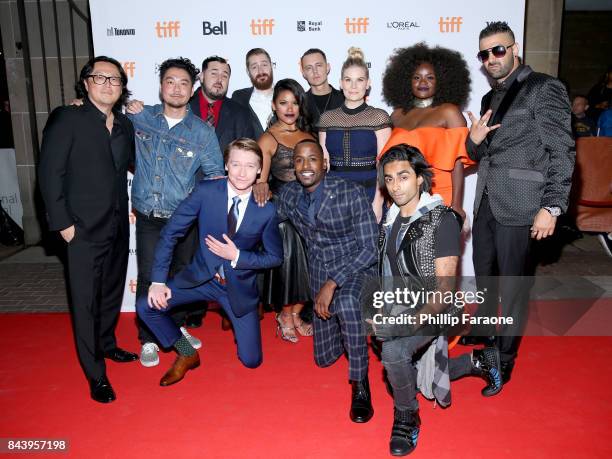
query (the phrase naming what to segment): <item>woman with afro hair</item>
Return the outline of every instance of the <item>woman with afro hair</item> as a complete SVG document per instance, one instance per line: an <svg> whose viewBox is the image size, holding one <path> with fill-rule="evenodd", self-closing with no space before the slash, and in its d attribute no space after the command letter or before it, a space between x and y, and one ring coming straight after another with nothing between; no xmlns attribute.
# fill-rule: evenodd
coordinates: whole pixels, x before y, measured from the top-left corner
<svg viewBox="0 0 612 459"><path fill-rule="evenodd" d="M466 121L460 109L467 103L471 81L467 65L460 53L446 48L438 47L429 48L424 42L410 47L396 49L389 62L383 78L383 96L386 102L394 108L391 118L394 128L391 136L379 157L393 146L400 144L408 144L419 148L434 171L434 179L431 192L441 195L446 205L450 206L465 219L465 213L463 209L463 195L464 167L474 164L469 158L465 149L465 142L468 132Z"/></svg>

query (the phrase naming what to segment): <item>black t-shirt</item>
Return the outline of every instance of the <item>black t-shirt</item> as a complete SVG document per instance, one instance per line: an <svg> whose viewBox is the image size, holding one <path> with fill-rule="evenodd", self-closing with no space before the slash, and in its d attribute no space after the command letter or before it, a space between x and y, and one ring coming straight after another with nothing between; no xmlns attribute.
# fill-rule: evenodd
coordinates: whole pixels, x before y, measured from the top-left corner
<svg viewBox="0 0 612 459"><path fill-rule="evenodd" d="M451 212L447 212L443 217L435 233L435 241L434 245L435 253L435 258L439 258L451 256L459 256L461 251L460 240L460 234L461 228L457 219ZM391 268L391 274L394 276L400 276L397 264L397 249L401 243L398 239L398 235L401 225L409 221L411 217L402 217L398 215L392 227L386 249L386 254L389 260Z"/></svg>
<svg viewBox="0 0 612 459"><path fill-rule="evenodd" d="M575 137L584 137L595 136L597 132L597 125L590 117L586 116L579 118L572 114L572 129Z"/></svg>

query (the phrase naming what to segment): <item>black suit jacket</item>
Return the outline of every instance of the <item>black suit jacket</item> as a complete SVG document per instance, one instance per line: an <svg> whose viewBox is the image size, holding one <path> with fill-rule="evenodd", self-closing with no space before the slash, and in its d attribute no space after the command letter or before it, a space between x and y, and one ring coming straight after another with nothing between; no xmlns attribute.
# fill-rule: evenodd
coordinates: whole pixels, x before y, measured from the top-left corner
<svg viewBox="0 0 612 459"><path fill-rule="evenodd" d="M571 130L571 111L569 99L564 85L557 79L545 74L534 72L527 65L516 70L519 74L507 91L489 125L501 123L501 127L489 133L488 137L477 147L468 137L466 145L469 156L479 164L474 210L476 217L486 186L490 207L497 222L509 226L531 225L536 214L542 207L557 206L566 212L575 158L575 145ZM481 115L488 110L493 92L491 91L482 98Z"/></svg>
<svg viewBox="0 0 612 459"><path fill-rule="evenodd" d="M250 88L245 88L234 91L231 99L249 110L251 121L252 126L255 133L255 139L258 139L263 133L268 126L262 126L256 114L253 110L250 105L250 99L254 89L253 87L248 87Z"/></svg>
<svg viewBox="0 0 612 459"><path fill-rule="evenodd" d="M245 107L224 96L218 120L215 130L220 146L222 153L228 144L237 139L243 137L251 138L256 140L258 137L255 132L250 113ZM205 116L202 116L200 109L200 100L199 100L201 89L199 89L190 100L189 104L192 111L195 115L205 120Z"/></svg>
<svg viewBox="0 0 612 459"><path fill-rule="evenodd" d="M120 139L122 155L114 158L111 148L109 132L105 125L105 116L86 98L82 106L57 107L51 114L44 128L38 172L39 185L46 208L49 229L55 231L63 230L74 224L78 238L93 241L103 241L111 235L114 212L118 211L127 234L128 224L128 208L127 175L128 167L134 163L134 132L132 124L127 117L114 111L115 121L124 133Z"/></svg>

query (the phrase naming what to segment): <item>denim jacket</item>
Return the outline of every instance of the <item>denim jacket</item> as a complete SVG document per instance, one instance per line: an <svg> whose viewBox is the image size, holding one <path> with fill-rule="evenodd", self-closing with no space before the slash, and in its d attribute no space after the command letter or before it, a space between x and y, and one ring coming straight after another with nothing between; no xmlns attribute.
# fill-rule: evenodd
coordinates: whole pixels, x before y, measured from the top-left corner
<svg viewBox="0 0 612 459"><path fill-rule="evenodd" d="M165 218L169 218L178 206L189 194L195 186L196 173L201 166L204 179L224 175L223 159L215 131L189 110L185 118L170 130L163 114L163 106L159 104L154 106L145 106L143 111L135 115L129 115L135 129L136 155L135 173L131 191L132 206L142 214Z"/></svg>

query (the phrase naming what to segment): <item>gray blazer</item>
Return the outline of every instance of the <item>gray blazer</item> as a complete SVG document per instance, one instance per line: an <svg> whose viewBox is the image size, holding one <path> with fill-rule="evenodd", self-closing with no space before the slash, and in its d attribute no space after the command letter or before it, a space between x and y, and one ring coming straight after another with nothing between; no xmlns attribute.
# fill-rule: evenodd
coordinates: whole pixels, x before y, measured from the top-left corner
<svg viewBox="0 0 612 459"><path fill-rule="evenodd" d="M470 158L479 162L478 177L473 215L477 216L485 187L488 193L489 204L496 221L504 225L513 226L531 225L537 212L543 207L558 206L564 213L567 209L575 158L575 144L571 129L571 111L569 99L564 85L557 79L545 74L534 72L528 65L520 68L516 79L510 87L489 125L501 124L500 128L491 132L478 147L468 138L466 145ZM488 110L493 92L491 91L482 98L481 115Z"/></svg>

